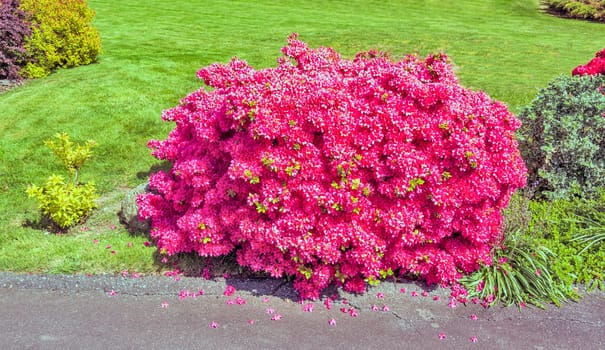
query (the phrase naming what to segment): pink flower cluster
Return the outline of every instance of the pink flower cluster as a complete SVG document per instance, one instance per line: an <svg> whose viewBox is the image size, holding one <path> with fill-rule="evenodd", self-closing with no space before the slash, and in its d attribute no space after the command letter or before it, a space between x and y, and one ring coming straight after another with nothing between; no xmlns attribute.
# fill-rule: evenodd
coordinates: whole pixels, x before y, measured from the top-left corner
<svg viewBox="0 0 605 350"><path fill-rule="evenodd" d="M580 65L572 70L572 75L590 75L605 74L605 49L604 49L596 53L595 57L585 65Z"/></svg>
<svg viewBox="0 0 605 350"><path fill-rule="evenodd" d="M501 103L491 100L486 94L461 88L445 54L432 55L423 60L411 55L395 63L381 52L360 53L350 61L329 48L312 49L291 35L276 68L256 70L237 58L226 64L214 64L199 71L198 76L214 90L199 89L183 99L180 105L164 112L162 119L177 124L166 140L148 142L156 158L173 162L172 170L151 175L149 184L155 192L137 198L141 219L152 219L151 233L162 253L196 252L202 256L218 256L236 250L239 264L276 276L295 275L295 286L302 298L315 298L332 282L350 291L364 292L366 283L393 273L416 275L430 283L449 284L491 260L491 247L500 240L501 209L505 207L515 189L524 186L526 170L513 134L521 124Z"/></svg>

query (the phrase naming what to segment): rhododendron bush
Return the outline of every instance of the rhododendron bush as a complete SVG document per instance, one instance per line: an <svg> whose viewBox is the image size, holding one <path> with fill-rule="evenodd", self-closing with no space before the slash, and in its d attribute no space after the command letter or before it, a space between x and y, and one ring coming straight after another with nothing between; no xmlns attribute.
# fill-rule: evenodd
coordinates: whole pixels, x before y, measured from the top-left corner
<svg viewBox="0 0 605 350"><path fill-rule="evenodd" d="M238 263L257 271L265 271L276 277L294 275L296 288L303 298L315 298L331 283L342 285L349 291L363 292L366 284L396 273L417 276L429 283L454 283L464 274L492 261L490 249L501 241L501 213L515 189L524 185L526 170L513 134L520 124L504 105L489 98L486 94L461 88L445 54L432 55L423 60L410 55L395 63L379 52L361 53L349 61L329 48L311 49L292 34L276 68L256 70L240 59L200 69L198 75L212 90L199 89L183 99L180 105L164 112L162 118L177 125L165 141L149 141L155 157L172 162L172 170L151 175L150 187L156 191L137 198L141 219L151 219L151 233L162 253L196 252L203 256L217 256L236 251Z"/></svg>
<svg viewBox="0 0 605 350"><path fill-rule="evenodd" d="M573 69L572 75L590 75L605 74L605 48L595 54L595 57L585 65L580 65Z"/></svg>

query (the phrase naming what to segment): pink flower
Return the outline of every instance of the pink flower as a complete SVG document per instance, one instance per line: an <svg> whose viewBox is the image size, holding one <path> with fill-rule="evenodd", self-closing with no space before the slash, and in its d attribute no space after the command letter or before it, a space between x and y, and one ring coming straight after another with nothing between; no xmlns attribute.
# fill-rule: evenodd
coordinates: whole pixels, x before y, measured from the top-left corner
<svg viewBox="0 0 605 350"><path fill-rule="evenodd" d="M419 294L415 291L412 291L411 294L412 297L417 297L418 295Z"/></svg>
<svg viewBox="0 0 605 350"><path fill-rule="evenodd" d="M340 310L342 313L347 313L348 311L346 307L341 307Z"/></svg>
<svg viewBox="0 0 605 350"><path fill-rule="evenodd" d="M376 295L377 298L384 298L385 296L382 292L378 292Z"/></svg>
<svg viewBox="0 0 605 350"><path fill-rule="evenodd" d="M272 322L273 321L281 320L282 319L282 315L280 314L274 314L271 318Z"/></svg>
<svg viewBox="0 0 605 350"><path fill-rule="evenodd" d="M255 321L256 320L250 319L249 318L248 323L251 325L253 325Z"/></svg>
<svg viewBox="0 0 605 350"><path fill-rule="evenodd" d="M207 280L210 280L212 278L211 275L210 270L208 268L204 268L202 272L202 277Z"/></svg>
<svg viewBox="0 0 605 350"><path fill-rule="evenodd" d="M386 305L385 304L382 308L383 313L384 312L386 312L390 311L390 308Z"/></svg>
<svg viewBox="0 0 605 350"><path fill-rule="evenodd" d="M268 303L270 301L269 297L263 297L262 301L264 302L262 303Z"/></svg>
<svg viewBox="0 0 605 350"><path fill-rule="evenodd" d="M424 297L427 297L428 296L428 292L426 291L424 291L420 294Z"/></svg>
<svg viewBox="0 0 605 350"><path fill-rule="evenodd" d="M150 245L152 244L148 241L146 241L142 244L146 247L152 246Z"/></svg>
<svg viewBox="0 0 605 350"><path fill-rule="evenodd" d="M331 326L335 326L336 324L336 320L334 318L330 318L332 319L328 320L328 324Z"/></svg>
<svg viewBox="0 0 605 350"><path fill-rule="evenodd" d="M110 228L111 230L115 230L116 229L116 225L111 225Z"/></svg>
<svg viewBox="0 0 605 350"><path fill-rule="evenodd" d="M235 287L228 285L225 290L223 294L225 296L229 296L233 295L236 291Z"/></svg>
<svg viewBox="0 0 605 350"><path fill-rule="evenodd" d="M471 320L477 320L478 318L479 317L475 314L471 314L470 317Z"/></svg>
<svg viewBox="0 0 605 350"><path fill-rule="evenodd" d="M444 333L439 333L438 336L438 338L442 340L446 339L446 334Z"/></svg>
<svg viewBox="0 0 605 350"><path fill-rule="evenodd" d="M168 258L166 257L162 257L161 262L164 264L168 263Z"/></svg>
<svg viewBox="0 0 605 350"><path fill-rule="evenodd" d="M118 293L116 291L112 289L112 291L111 289L108 293L109 296L114 296Z"/></svg>
<svg viewBox="0 0 605 350"><path fill-rule="evenodd" d="M125 269L121 271L121 276L123 277L127 277L129 274L128 270Z"/></svg>
<svg viewBox="0 0 605 350"><path fill-rule="evenodd" d="M473 343L477 343L478 341L477 337L476 336L472 336L470 339L471 342Z"/></svg>
<svg viewBox="0 0 605 350"><path fill-rule="evenodd" d="M324 304L326 308L326 309L330 310L332 306L331 305L331 300L332 299L328 298L324 300Z"/></svg>
<svg viewBox="0 0 605 350"><path fill-rule="evenodd" d="M377 311L379 310L378 308L374 303L371 307L372 312L373 311Z"/></svg>
<svg viewBox="0 0 605 350"><path fill-rule="evenodd" d="M542 273L540 269L536 269L535 273L537 276L541 276Z"/></svg>
<svg viewBox="0 0 605 350"><path fill-rule="evenodd" d="M407 290L403 287L401 288L400 289L400 293L405 293L406 291Z"/></svg>
<svg viewBox="0 0 605 350"><path fill-rule="evenodd" d="M229 298L226 302L227 305L233 305L235 303L234 300L230 299Z"/></svg>
<svg viewBox="0 0 605 350"><path fill-rule="evenodd" d="M127 245L128 248L132 248L133 245L132 242L128 242Z"/></svg>
<svg viewBox="0 0 605 350"><path fill-rule="evenodd" d="M439 295L435 295L434 297L433 295L433 300L435 301L439 301L440 300L440 296Z"/></svg>
<svg viewBox="0 0 605 350"><path fill-rule="evenodd" d="M136 272L134 272L131 276L132 279L136 279L140 277L138 273Z"/></svg>
<svg viewBox="0 0 605 350"><path fill-rule="evenodd" d="M266 311L267 314L271 315L275 313L275 310L272 308L267 308Z"/></svg>
<svg viewBox="0 0 605 350"><path fill-rule="evenodd" d="M213 321L209 326L210 328L215 329L219 327L219 324Z"/></svg>
<svg viewBox="0 0 605 350"><path fill-rule="evenodd" d="M199 296L203 296L205 293L204 289L200 289L197 294Z"/></svg>
<svg viewBox="0 0 605 350"><path fill-rule="evenodd" d="M99 240L98 239L94 239L93 242L93 244L98 244L99 242Z"/></svg>
<svg viewBox="0 0 605 350"><path fill-rule="evenodd" d="M243 298L239 296L235 298L237 299L235 300L236 304L241 305L242 305L246 304L246 300L243 299Z"/></svg>
<svg viewBox="0 0 605 350"><path fill-rule="evenodd" d="M349 315L352 317L357 317L358 315L357 311L353 308L350 308L349 311Z"/></svg>

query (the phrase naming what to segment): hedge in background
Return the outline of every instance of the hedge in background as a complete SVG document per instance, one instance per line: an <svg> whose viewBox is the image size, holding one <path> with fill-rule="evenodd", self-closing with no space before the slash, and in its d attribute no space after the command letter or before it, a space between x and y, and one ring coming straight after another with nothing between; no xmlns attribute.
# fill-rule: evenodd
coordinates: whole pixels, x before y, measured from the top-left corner
<svg viewBox="0 0 605 350"><path fill-rule="evenodd" d="M605 21L605 2L600 0L544 0L546 4L550 9L569 17L590 20Z"/></svg>
<svg viewBox="0 0 605 350"><path fill-rule="evenodd" d="M605 76L601 75L587 76L560 77L551 82L546 88L540 91L534 101L517 116L522 120L523 125L520 131L520 142L524 158L527 162L530 180L540 193L550 199L561 198L577 195L589 197L596 194L599 188L605 186L605 111L605 96L603 92Z"/></svg>
<svg viewBox="0 0 605 350"><path fill-rule="evenodd" d="M2 0L0 3L0 79L17 80L22 79L19 73L27 57L24 45L25 39L31 32L30 25L27 21L25 12L19 9L19 0Z"/></svg>
<svg viewBox="0 0 605 350"><path fill-rule="evenodd" d="M95 62L101 51L101 43L100 36L97 30L90 25L95 13L88 6L86 0L21 0L21 8L28 13L32 24L32 34L26 39L26 47L31 61L23 69L24 76L31 78L44 77L57 68L65 68L89 64Z"/></svg>
<svg viewBox="0 0 605 350"><path fill-rule="evenodd" d="M506 206L513 191L525 184L525 168L513 136L520 122L501 104L484 95L461 87L445 55L432 55L423 60L411 55L396 63L378 52L360 53L354 60L345 60L330 48L311 49L292 35L277 68L256 71L238 58L225 65L214 64L197 72L214 91L199 90L186 97L179 106L165 112L163 119L177 124L166 140L149 142L155 156L173 163L171 171L153 174L149 180L154 193L138 196L140 216L152 220L151 234L163 255L194 251L203 256L215 256L237 251L238 264L279 277L286 275L295 277L295 286L302 298L314 298L333 281L350 291L363 292L366 284L394 274L418 276L430 283L451 284L483 263L490 264L492 247L501 241L501 209Z"/></svg>

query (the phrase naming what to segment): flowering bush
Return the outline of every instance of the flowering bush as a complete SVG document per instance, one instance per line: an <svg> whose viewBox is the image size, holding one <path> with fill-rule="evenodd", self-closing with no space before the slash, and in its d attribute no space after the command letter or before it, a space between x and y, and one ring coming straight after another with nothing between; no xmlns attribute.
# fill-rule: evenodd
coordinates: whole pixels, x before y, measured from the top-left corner
<svg viewBox="0 0 605 350"><path fill-rule="evenodd" d="M21 8L27 13L32 25L32 33L26 39L25 45L30 60L23 68L21 72L27 78L37 78L45 76L57 68L65 68L85 65L95 62L101 51L101 41L99 33L91 24L95 14L85 0L21 0Z"/></svg>
<svg viewBox="0 0 605 350"><path fill-rule="evenodd" d="M365 291L365 285L395 273L416 275L430 283L451 283L485 263L490 264L492 246L500 241L501 211L516 188L524 186L526 170L513 134L521 124L505 107L482 93L461 88L445 54L430 55L425 61L411 55L396 63L377 52L359 53L353 60L343 59L330 48L311 49L292 34L276 68L256 70L237 58L225 65L215 64L200 70L197 75L214 91L201 89L184 98L179 106L164 112L162 118L177 124L166 140L148 142L155 157L173 162L172 170L151 175L149 184L155 192L137 197L141 219L152 219L151 234L163 254L194 251L203 256L218 256L236 250L239 264L276 276L294 275L296 288L303 298L316 298L332 281L355 293Z"/></svg>
<svg viewBox="0 0 605 350"><path fill-rule="evenodd" d="M580 65L572 70L572 75L590 75L605 74L605 49L604 49L596 53L595 57L585 65Z"/></svg>

